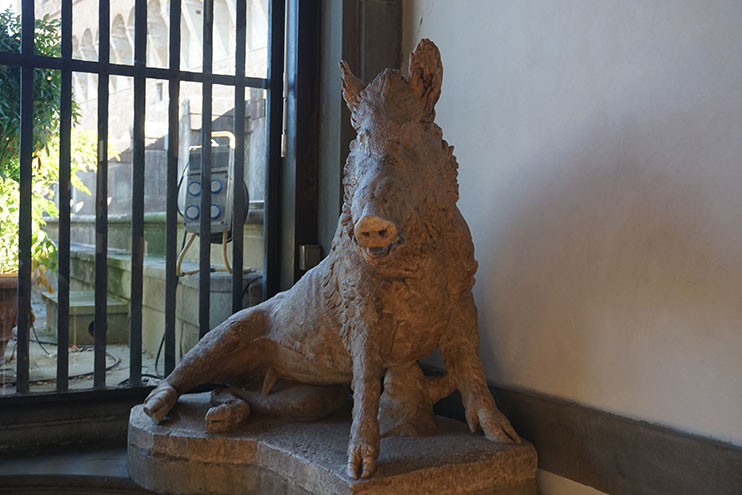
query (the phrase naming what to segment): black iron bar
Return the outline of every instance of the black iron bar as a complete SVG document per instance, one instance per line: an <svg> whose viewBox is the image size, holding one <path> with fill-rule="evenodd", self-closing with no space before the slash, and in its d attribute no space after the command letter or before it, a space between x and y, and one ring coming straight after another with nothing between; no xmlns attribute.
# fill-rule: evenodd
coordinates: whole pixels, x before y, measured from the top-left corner
<svg viewBox="0 0 742 495"><path fill-rule="evenodd" d="M29 393L29 329L31 322L31 275L32 267L31 254L32 232L32 183L33 179L32 166L33 142L34 71L32 67L24 66L21 70L21 125L20 148L20 174L19 181L20 193L19 216L19 236L17 334L17 358L16 393ZM34 53L34 3L26 1L22 5L21 48L21 55Z"/></svg>
<svg viewBox="0 0 742 495"><path fill-rule="evenodd" d="M132 189L131 248L130 329L129 337L130 353L130 371L129 384L134 387L141 386L142 366L142 329L144 230L145 137L146 103L146 81L143 70L146 64L147 5L145 0L135 0L134 83L132 173L131 177Z"/></svg>
<svg viewBox="0 0 742 495"><path fill-rule="evenodd" d="M202 107L201 166L200 173L201 191L199 236L200 234L199 293L199 336L203 337L210 329L210 269L211 231L210 227L211 193L211 146L212 82L204 82L202 88ZM213 0L204 0L203 7L203 73L210 76L212 72L213 46Z"/></svg>
<svg viewBox="0 0 742 495"><path fill-rule="evenodd" d="M182 72L181 77L182 81L197 82L206 82L223 85L233 85L237 83L238 79L234 75L211 74L203 74L191 72ZM264 89L267 88L267 79L248 77L243 79L245 86Z"/></svg>
<svg viewBox="0 0 742 495"><path fill-rule="evenodd" d="M244 245L243 230L245 218L246 199L243 194L245 155L245 88L244 81L246 50L246 0L236 0L236 31L235 74L238 78L234 89L235 95L234 129L236 141L234 156L233 200L232 253L232 313L242 310L243 304L243 249Z"/></svg>
<svg viewBox="0 0 742 495"><path fill-rule="evenodd" d="M98 77L98 109L97 160L95 240L95 282L94 351L94 388L106 388L106 345L107 323L107 255L108 233L107 217L108 207L107 203L108 191L108 122L109 80L108 69L110 50L110 8L108 0L99 0L99 55L100 71Z"/></svg>
<svg viewBox="0 0 742 495"><path fill-rule="evenodd" d="M266 175L264 225L264 258L265 262L263 292L264 299L278 293L280 281L280 216L281 164L282 100L284 57L285 0L271 0L269 8L269 16L270 34L268 51L270 57L268 67L268 93L266 113L268 130L266 156L267 171Z"/></svg>
<svg viewBox="0 0 742 495"><path fill-rule="evenodd" d="M36 68L49 69L62 69L67 65L59 58L36 55L30 56L24 56L18 53L0 52L0 65L32 66ZM184 71L177 74L178 79L189 82L209 82L222 85L235 85L238 81L238 77L234 75L218 74L207 74L196 72ZM100 61L91 61L72 59L69 63L69 68L75 72L98 74L100 70ZM144 71L145 78L167 80L175 77L170 69L150 67L146 67ZM108 64L107 74L122 76L133 77L135 73L135 66L118 64ZM268 80L263 78L249 77L242 78L246 87L265 89L268 87Z"/></svg>
<svg viewBox="0 0 742 495"><path fill-rule="evenodd" d="M165 375L169 374L175 367L175 345L176 301L178 278L176 274L178 217L177 210L178 186L179 120L179 92L180 84L178 74L180 62L180 27L181 5L180 0L170 0L170 36L169 68L172 75L169 81L167 171L166 226L166 260L165 321Z"/></svg>
<svg viewBox="0 0 742 495"><path fill-rule="evenodd" d="M59 217L58 230L58 295L57 318L57 374L56 387L57 391L67 391L69 382L69 311L70 273L70 212L71 190L70 180L71 168L72 79L72 73L68 64L61 71L59 146L59 202L58 213ZM70 62L72 54L72 0L62 0L61 9L61 55L63 62Z"/></svg>

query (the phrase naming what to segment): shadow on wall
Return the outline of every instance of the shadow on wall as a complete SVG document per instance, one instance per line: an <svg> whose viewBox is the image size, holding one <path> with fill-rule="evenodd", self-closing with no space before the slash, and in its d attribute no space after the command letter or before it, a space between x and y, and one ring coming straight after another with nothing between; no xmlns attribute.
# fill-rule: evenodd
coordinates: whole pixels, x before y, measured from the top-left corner
<svg viewBox="0 0 742 495"><path fill-rule="evenodd" d="M742 203L737 190L742 181L742 168L730 153L729 136L709 133L704 122L692 122L677 115L643 117L632 122L630 118L621 122L594 116L577 139L545 143L505 179L515 187L502 187L502 197L493 199L489 210L502 217L478 246L478 304L482 331L482 353L488 375L504 383L514 384L630 415L689 417L687 409L675 415L667 408L686 408L711 417L697 421L712 423L742 399L732 379L742 371L734 356L742 350L738 330L742 317Z"/></svg>

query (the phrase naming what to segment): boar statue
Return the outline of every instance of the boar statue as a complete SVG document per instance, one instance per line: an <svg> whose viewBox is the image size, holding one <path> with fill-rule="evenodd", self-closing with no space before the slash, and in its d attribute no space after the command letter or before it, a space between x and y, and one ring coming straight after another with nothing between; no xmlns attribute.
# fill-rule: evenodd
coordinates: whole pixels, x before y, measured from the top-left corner
<svg viewBox="0 0 742 495"><path fill-rule="evenodd" d="M471 431L481 426L488 440L510 443L521 441L504 415L499 412L489 391L478 352L477 314L472 292L477 267L470 231L456 204L458 199L457 162L434 119L442 82L442 64L436 44L424 38L410 56L407 78L401 71L387 69L366 86L341 61L342 89L356 133L344 170L344 203L331 250L321 263L304 274L293 287L256 306L238 312L207 334L145 400L144 411L159 423L175 405L178 396L201 384L220 383L238 387L256 378L263 381L263 394L269 394L277 379L319 386L350 384L353 400L347 471L350 479L367 478L374 474L382 435L422 435L434 430L433 403L459 389ZM213 403L205 418L210 431L222 431L246 419L251 409L238 393ZM439 348L448 374L442 377L424 377L417 362Z"/></svg>

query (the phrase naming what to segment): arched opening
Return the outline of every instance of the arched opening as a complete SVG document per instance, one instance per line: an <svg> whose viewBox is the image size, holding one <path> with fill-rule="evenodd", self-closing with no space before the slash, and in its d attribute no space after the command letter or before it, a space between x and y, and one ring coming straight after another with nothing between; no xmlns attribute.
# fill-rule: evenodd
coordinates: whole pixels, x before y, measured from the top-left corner
<svg viewBox="0 0 742 495"><path fill-rule="evenodd" d="M86 29L83 35L81 45L80 43L79 49L83 60L89 60L94 61L98 58L96 46L91 29Z"/></svg>
<svg viewBox="0 0 742 495"><path fill-rule="evenodd" d="M192 65L192 49L191 45L192 41L191 31L185 18L181 16L181 44L180 67L181 69L186 70L190 69Z"/></svg>
<svg viewBox="0 0 742 495"><path fill-rule="evenodd" d="M236 39L236 26L234 16L232 10L234 2L223 0L216 0L214 3L214 61L216 67L222 66L223 72L228 73L233 73L234 69L234 63ZM232 8L229 7L232 3Z"/></svg>
<svg viewBox="0 0 742 495"><path fill-rule="evenodd" d="M81 59L85 60L96 61L98 60L97 44L90 29L85 29L80 46ZM81 75L81 78L85 78L86 82L80 86L85 87L85 93L80 95L81 99L86 100L96 97L96 90L95 77L91 74L87 74L85 75Z"/></svg>
<svg viewBox="0 0 742 495"><path fill-rule="evenodd" d="M134 42L135 32L135 9L136 8L132 7L129 14L126 24L126 29L129 40L133 47Z"/></svg>
<svg viewBox="0 0 742 495"><path fill-rule="evenodd" d="M73 72L73 86L72 84L73 97L79 104L87 98L87 81L88 77L86 74L78 72ZM72 36L72 57L75 59L82 59L84 58L80 48L80 43L77 36Z"/></svg>
<svg viewBox="0 0 742 495"><path fill-rule="evenodd" d="M112 23L111 34L112 62L116 63L123 64L133 64L133 50L127 34L127 29L122 16L117 14Z"/></svg>
<svg viewBox="0 0 742 495"><path fill-rule="evenodd" d="M148 20L147 33L148 38L147 51L147 65L157 67L168 67L168 27L162 15L159 0L152 0L148 3L147 16Z"/></svg>

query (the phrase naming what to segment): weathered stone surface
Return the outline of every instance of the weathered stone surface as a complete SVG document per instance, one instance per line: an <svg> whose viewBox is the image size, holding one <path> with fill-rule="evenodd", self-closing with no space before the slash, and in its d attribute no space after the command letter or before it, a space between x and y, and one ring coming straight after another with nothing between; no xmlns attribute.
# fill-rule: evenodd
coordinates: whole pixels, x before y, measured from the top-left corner
<svg viewBox="0 0 742 495"><path fill-rule="evenodd" d="M435 435L415 438L405 437L384 438L375 476L369 480L351 481L346 471L346 451L350 428L350 417L338 416L309 423L280 421L264 417L254 417L228 434L211 434L206 431L203 418L210 405L209 393L181 396L178 405L161 424L154 424L139 405L132 409L129 426L129 468L132 479L144 487L157 492L187 494L220 493L272 494L276 493L337 495L352 494L480 494L535 495L536 453L533 447L525 442L517 445L491 442L481 435L470 433L463 422L437 417L438 431Z"/></svg>
<svg viewBox="0 0 742 495"><path fill-rule="evenodd" d="M94 344L94 339L90 331L90 327L94 321L95 313L95 291L70 291L69 298L69 342L77 346ZM129 326L128 322L129 310L129 302L109 294L106 301L106 319L107 323L106 340L107 344L129 343ZM46 328L49 333L56 334L58 326L57 321L58 294L46 292L41 293L46 306Z"/></svg>

